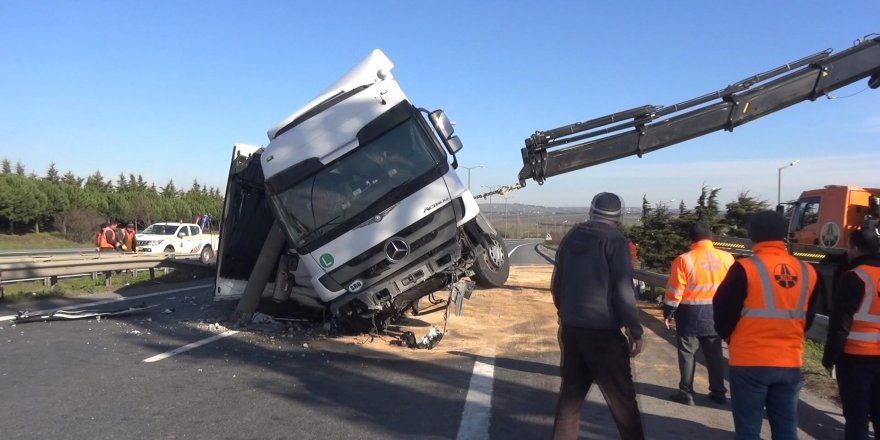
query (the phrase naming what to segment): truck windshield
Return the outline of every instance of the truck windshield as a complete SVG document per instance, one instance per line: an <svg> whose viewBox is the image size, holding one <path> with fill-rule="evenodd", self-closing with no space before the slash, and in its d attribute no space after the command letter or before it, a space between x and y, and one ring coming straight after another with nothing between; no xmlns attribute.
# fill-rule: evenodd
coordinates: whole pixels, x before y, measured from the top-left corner
<svg viewBox="0 0 880 440"><path fill-rule="evenodd" d="M141 232L144 234L167 235L173 235L179 226L175 225L161 225L155 224L148 227Z"/></svg>
<svg viewBox="0 0 880 440"><path fill-rule="evenodd" d="M415 182L433 170L445 159L438 151L424 132L417 120L410 118L342 158L332 163L306 179L272 196L271 200L280 220L294 244L298 248L332 231L334 227L376 212L398 201L410 193L409 188L415 188Z"/></svg>

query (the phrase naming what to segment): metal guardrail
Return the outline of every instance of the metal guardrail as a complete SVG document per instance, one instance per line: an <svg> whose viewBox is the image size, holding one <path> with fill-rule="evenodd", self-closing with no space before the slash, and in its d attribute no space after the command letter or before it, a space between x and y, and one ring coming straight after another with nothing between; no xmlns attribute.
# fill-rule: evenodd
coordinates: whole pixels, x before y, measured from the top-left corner
<svg viewBox="0 0 880 440"><path fill-rule="evenodd" d="M87 275L91 274L96 278L98 273L103 273L109 278L114 271L150 269L152 278L154 269L162 267L171 267L183 263L190 264L198 262L198 256L154 254L97 254L93 255L79 256L71 255L22 258L15 259L5 258L0 259L0 283L39 279L44 279L47 286L54 285L59 277L77 275Z"/></svg>

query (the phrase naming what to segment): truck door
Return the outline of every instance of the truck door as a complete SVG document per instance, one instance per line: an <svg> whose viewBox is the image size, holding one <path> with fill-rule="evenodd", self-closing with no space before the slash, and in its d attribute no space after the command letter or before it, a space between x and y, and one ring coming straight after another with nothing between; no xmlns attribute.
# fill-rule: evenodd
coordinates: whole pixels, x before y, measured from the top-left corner
<svg viewBox="0 0 880 440"><path fill-rule="evenodd" d="M216 299L236 298L242 293L274 219L267 206L264 187L265 183L259 158L262 147L242 144L234 144L220 225L220 235L217 253L217 276L214 294Z"/></svg>
<svg viewBox="0 0 880 440"><path fill-rule="evenodd" d="M816 196L799 199L795 206L791 223L790 233L794 242L804 244L815 245L819 245L819 212L821 197Z"/></svg>

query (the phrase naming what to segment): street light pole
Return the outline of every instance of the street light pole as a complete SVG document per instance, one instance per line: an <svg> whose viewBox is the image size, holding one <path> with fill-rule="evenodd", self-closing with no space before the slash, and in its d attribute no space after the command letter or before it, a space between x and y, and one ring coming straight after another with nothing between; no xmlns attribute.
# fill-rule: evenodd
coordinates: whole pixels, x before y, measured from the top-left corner
<svg viewBox="0 0 880 440"><path fill-rule="evenodd" d="M777 199L777 205L781 204L781 174L783 169L794 166L795 165L799 162L799 159L793 161L786 165L782 166L778 168L778 176Z"/></svg>
<svg viewBox="0 0 880 440"><path fill-rule="evenodd" d="M463 166L459 166L462 168L467 169L468 173L468 190L470 190L470 182L471 170L474 169L479 168L483 168L483 165L478 165L476 166L469 167Z"/></svg>

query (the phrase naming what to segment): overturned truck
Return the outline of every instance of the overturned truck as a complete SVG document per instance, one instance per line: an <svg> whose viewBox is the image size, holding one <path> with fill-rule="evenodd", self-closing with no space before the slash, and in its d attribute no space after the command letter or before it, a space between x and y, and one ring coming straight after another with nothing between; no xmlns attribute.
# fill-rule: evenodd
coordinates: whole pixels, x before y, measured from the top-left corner
<svg viewBox="0 0 880 440"><path fill-rule="evenodd" d="M268 131L270 143L265 148L238 144L234 146L225 202L214 299L234 299L257 289L259 295L328 311L335 320L353 330L364 329L407 311L423 296L442 289L449 289L451 300L459 305L470 292L466 277L485 287L503 286L509 274L508 250L497 232L480 213L476 201L455 173L457 152L463 147L442 109L430 112L411 103L391 74L393 63L377 49L323 93Z"/></svg>

